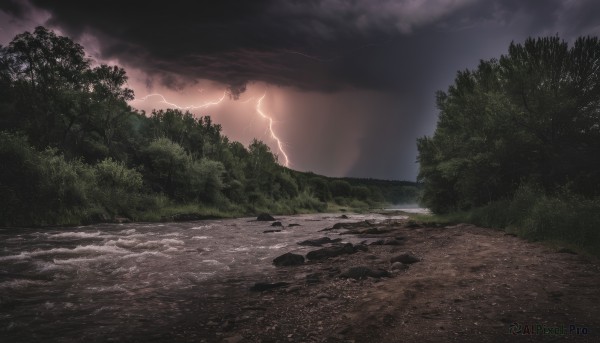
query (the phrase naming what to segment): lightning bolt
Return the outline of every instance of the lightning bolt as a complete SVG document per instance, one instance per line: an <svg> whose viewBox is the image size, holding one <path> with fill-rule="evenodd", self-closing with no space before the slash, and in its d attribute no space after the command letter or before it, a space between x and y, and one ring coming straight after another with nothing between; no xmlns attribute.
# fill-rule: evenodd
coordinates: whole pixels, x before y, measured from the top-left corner
<svg viewBox="0 0 600 343"><path fill-rule="evenodd" d="M266 91L258 100L256 104L256 111L262 118L267 119L269 123L268 127L270 132L271 138L275 140L277 144L279 150L283 156L285 160L284 166L289 167L289 160L288 156L285 151L281 140L275 133L273 129L273 125L274 121L271 117L264 113L261 107L262 101L266 96Z"/></svg>
<svg viewBox="0 0 600 343"><path fill-rule="evenodd" d="M132 100L132 102L139 101L146 101L152 97L156 97L160 99L160 102L168 106L182 110L195 110L207 108L207 107L217 105L224 101L228 91L224 91L222 96L216 100L206 102L200 105L196 105L182 106L167 100L162 94L156 93L149 94L141 98ZM289 158L284 149L282 141L275 133L273 128L274 120L262 110L262 101L266 96L266 91L256 102L256 112L264 119L268 120L268 128L271 137L277 144L278 149L284 158L284 164L287 168L290 165ZM242 103L247 103L255 99L252 97L241 102Z"/></svg>
<svg viewBox="0 0 600 343"><path fill-rule="evenodd" d="M208 101L200 105L181 106L171 102L167 101L165 97L161 94L157 93L149 94L139 99L135 99L132 101L144 101L148 100L148 98L152 97L156 97L160 98L160 102L172 107L182 110L194 110L201 109L220 104L225 98L227 94L227 91L224 91L222 96L218 100Z"/></svg>

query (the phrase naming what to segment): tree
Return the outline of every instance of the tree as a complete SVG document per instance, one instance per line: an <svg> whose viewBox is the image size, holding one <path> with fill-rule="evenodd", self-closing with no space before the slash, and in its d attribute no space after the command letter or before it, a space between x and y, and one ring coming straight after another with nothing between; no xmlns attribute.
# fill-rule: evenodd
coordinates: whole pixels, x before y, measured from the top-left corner
<svg viewBox="0 0 600 343"><path fill-rule="evenodd" d="M59 36L43 27L37 27L33 34L28 32L17 35L3 52L2 61L8 61L8 72L13 85L11 90L15 100L17 113L25 118L13 123L17 126L10 129L24 129L35 142L40 147L61 145L82 112L80 110L82 106L83 93L87 93L89 83L87 72L90 67L90 61L85 57L83 47L66 37Z"/></svg>
<svg viewBox="0 0 600 343"><path fill-rule="evenodd" d="M570 50L567 44L556 37L527 39L524 44L511 44L508 54L497 60L482 61L476 70L459 72L453 85L445 92L437 92L437 105L440 113L434 137L422 137L417 140L420 168L419 179L425 183L423 198L425 204L437 213L479 206L511 195L524 180L539 182L547 189L551 190L570 182L594 195L600 194L598 183L590 190L589 184L590 176L599 176L600 132L600 44L597 38L579 38Z"/></svg>
<svg viewBox="0 0 600 343"><path fill-rule="evenodd" d="M147 179L151 182L154 190L159 192L163 192L172 197L181 199L185 196L181 193L187 191L182 189L181 184L184 182L185 172L190 162L190 158L179 144L173 142L167 138L160 138L153 141L144 151L146 158L145 170Z"/></svg>
<svg viewBox="0 0 600 343"><path fill-rule="evenodd" d="M333 197L348 197L352 196L352 186L347 181L339 180L334 180L329 184L329 188Z"/></svg>

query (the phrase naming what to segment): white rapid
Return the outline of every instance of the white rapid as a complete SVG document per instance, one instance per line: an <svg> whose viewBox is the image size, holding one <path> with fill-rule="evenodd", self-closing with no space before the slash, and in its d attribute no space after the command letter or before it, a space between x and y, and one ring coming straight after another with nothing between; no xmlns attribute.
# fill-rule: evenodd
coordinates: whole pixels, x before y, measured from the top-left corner
<svg viewBox="0 0 600 343"><path fill-rule="evenodd" d="M380 221L391 217L375 214L361 215L351 214L349 219L339 219L339 213L277 217L284 227L271 227L269 222L258 222L249 218L172 223L105 224L71 228L17 229L0 229L0 336L9 342L141 341L153 336L144 333L159 331L161 327L167 327L179 317L191 315L201 298L220 291L224 286L244 291L264 275L273 271L272 259L286 252L305 253L316 248L297 246L298 241L330 235L356 244L359 239L346 235L319 231L338 222ZM281 229L281 232L263 233L273 229ZM300 224L291 228L288 224Z"/></svg>

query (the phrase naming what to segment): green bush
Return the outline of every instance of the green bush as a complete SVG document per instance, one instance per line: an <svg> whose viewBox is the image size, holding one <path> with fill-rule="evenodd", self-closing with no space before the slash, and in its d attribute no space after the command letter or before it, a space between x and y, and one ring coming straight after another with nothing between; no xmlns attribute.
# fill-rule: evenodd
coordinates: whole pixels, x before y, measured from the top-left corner
<svg viewBox="0 0 600 343"><path fill-rule="evenodd" d="M74 224L79 223L86 212L92 206L90 194L94 184L94 177L92 169L78 160L67 161L64 157L55 150L51 149L39 152L30 145L25 137L10 133L0 132L0 160L4 162L0 174L0 185L3 196L0 201L2 213L0 222L4 225L25 225Z"/></svg>
<svg viewBox="0 0 600 343"><path fill-rule="evenodd" d="M335 180L331 182L330 181L329 187L331 194L334 198L337 197L348 197L352 196L353 191L352 187L349 182L342 180Z"/></svg>
<svg viewBox="0 0 600 343"><path fill-rule="evenodd" d="M143 181L142 176L138 171L128 168L122 163L109 158L100 162L94 167L96 180L96 200L111 216L118 215L123 215L129 217L134 217L136 210L145 208L148 204L143 204L141 191L143 186Z"/></svg>

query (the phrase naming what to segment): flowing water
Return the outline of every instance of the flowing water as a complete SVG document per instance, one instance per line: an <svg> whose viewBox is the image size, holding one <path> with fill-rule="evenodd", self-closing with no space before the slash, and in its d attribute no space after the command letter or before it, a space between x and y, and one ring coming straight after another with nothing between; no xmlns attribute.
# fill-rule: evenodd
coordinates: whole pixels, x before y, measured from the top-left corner
<svg viewBox="0 0 600 343"><path fill-rule="evenodd" d="M243 290L274 270L271 259L287 252L305 253L316 248L299 246L298 241L330 235L334 238L342 237L346 242L358 243L358 238L331 232L317 232L338 222L354 222L362 220L378 221L391 217L376 214L350 215L350 219L341 219L336 215L319 214L282 217L278 218L285 228L271 227L269 222L257 222L249 218L172 223L104 224L72 228L16 229L0 229L0 342L93 341L142 341L145 332L154 332L170 325L180 317L193 315L194 305L203 296L209 296L227 283ZM263 233L270 229L282 229L281 232ZM293 227L288 224L300 224Z"/></svg>

